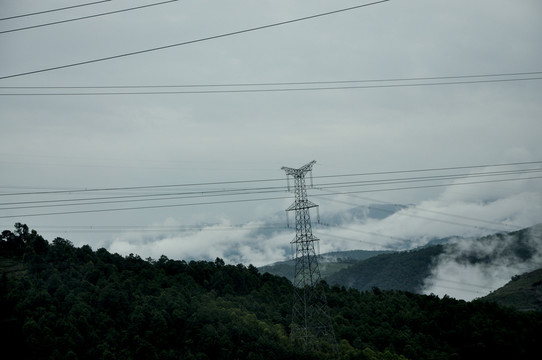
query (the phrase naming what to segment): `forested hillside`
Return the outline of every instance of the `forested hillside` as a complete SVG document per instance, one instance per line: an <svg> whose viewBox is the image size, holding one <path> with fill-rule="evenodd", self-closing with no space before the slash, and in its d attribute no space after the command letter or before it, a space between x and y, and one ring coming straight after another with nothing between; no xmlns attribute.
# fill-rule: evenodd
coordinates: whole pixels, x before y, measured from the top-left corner
<svg viewBox="0 0 542 360"><path fill-rule="evenodd" d="M372 289L374 287L387 290L403 290L413 292L419 292L423 285L424 279L430 275L431 269L434 258L440 255L443 250L443 245L436 245L420 249L395 253L378 255L356 263L329 276L326 281L332 284L337 284L341 286L350 287L363 291Z"/></svg>
<svg viewBox="0 0 542 360"><path fill-rule="evenodd" d="M542 311L542 268L534 271L515 276L513 277L511 281L501 288L484 297L484 300L493 301L505 306L510 306L522 310L531 310Z"/></svg>
<svg viewBox="0 0 542 360"><path fill-rule="evenodd" d="M355 250L351 250L349 251L333 252L322 254L318 260L320 272L323 279L326 279L340 270L345 269L363 260L385 253L393 253L393 251L377 251ZM260 267L259 270L263 272L268 272L272 274L285 277L292 281L295 271L295 260L287 260Z"/></svg>
<svg viewBox="0 0 542 360"><path fill-rule="evenodd" d="M158 259L143 259L136 255L122 256L110 253L104 248L94 250L88 245L77 248L68 239L56 238L50 243L24 225L17 224L15 231L3 231L0 241L1 268L0 297L0 323L3 358L32 359L333 359L335 354L309 351L293 346L289 340L289 331L292 285L286 278L259 272L254 266L228 265L218 258L214 262L173 260L163 256ZM398 291L371 290L363 292L323 283L333 321L340 359L440 359L527 358L538 350L538 334L542 333L542 314L534 312L521 312L484 301L468 302Z"/></svg>

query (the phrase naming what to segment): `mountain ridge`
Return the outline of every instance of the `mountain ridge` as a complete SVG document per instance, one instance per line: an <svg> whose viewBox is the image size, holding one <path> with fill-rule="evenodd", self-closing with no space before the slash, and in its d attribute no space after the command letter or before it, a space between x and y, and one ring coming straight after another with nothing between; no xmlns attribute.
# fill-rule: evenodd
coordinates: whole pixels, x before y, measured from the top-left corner
<svg viewBox="0 0 542 360"><path fill-rule="evenodd" d="M481 298L482 300L495 302L502 306L512 307L524 311L542 311L542 266L540 269L514 276L510 281L502 287Z"/></svg>
<svg viewBox="0 0 542 360"><path fill-rule="evenodd" d="M372 252L365 252L365 259L354 260L345 253L338 252L320 255L320 266L322 278L332 286L336 285L366 291L376 288L384 290L402 290L417 293L423 293L427 290L426 283L427 279L440 280L437 273L440 265L455 264L459 267L477 269L481 269L488 272L503 265L512 276L526 273L538 267L542 268L542 230L542 225L538 224L531 227L507 233L499 233L471 239L459 238L449 238L433 241L438 245L429 245L411 250L384 253ZM292 259L288 262L280 262L268 266L260 267L260 271L265 271L292 279L294 263ZM441 284L443 288L451 285ZM461 287L460 284L453 287Z"/></svg>

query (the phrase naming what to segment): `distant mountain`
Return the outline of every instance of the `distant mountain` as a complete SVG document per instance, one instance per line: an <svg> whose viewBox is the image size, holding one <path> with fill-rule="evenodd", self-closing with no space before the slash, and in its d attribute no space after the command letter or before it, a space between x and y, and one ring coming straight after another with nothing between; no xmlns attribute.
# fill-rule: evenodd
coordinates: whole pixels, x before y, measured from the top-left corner
<svg viewBox="0 0 542 360"><path fill-rule="evenodd" d="M385 290L391 289L415 292L420 292L423 281L429 275L434 258L443 252L442 245L452 238L438 239L434 241L437 245L427 245L418 249L406 251L377 251L355 250L325 253L319 256L319 267L322 279L332 285L344 286L348 288L355 288L361 291L370 290L375 287ZM294 268L295 264L294 260L287 260L260 267L259 271L263 273L267 272L271 274L285 277L293 282Z"/></svg>
<svg viewBox="0 0 542 360"><path fill-rule="evenodd" d="M379 255L387 253L391 253L391 251L377 251L355 250L350 251L332 252L320 255L318 260L320 272L323 279L326 279L333 274L340 270L345 269L363 260ZM292 281L293 279L295 262L292 260L287 260L260 267L259 271L263 273L268 272L271 274L285 277Z"/></svg>
<svg viewBox="0 0 542 360"><path fill-rule="evenodd" d="M434 259L444 252L444 245L436 245L414 250L379 255L359 262L347 268L339 270L325 279L331 285L337 285L354 288L362 291L371 290L374 286L384 290L403 290L417 293L421 291L425 278L429 276Z"/></svg>
<svg viewBox="0 0 542 360"><path fill-rule="evenodd" d="M513 307L520 310L528 311L532 310L542 312L542 268L537 270L513 277L511 281L504 286L494 291L490 294L480 299L495 302L501 305L506 306Z"/></svg>
<svg viewBox="0 0 542 360"><path fill-rule="evenodd" d="M359 251L339 252L321 255L319 262L322 278L327 281L329 285L337 285L364 291L370 290L375 287L385 290L402 290L417 293L421 292L425 279L431 275L433 269L443 258L464 266L483 265L488 269L504 266L512 267L521 264L529 263L531 267L537 265L542 254L539 250L542 243L542 225L538 225L510 233L500 233L473 239L455 238L435 239L425 246L414 250L395 252ZM282 276L292 280L294 269L294 261L285 261L260 268L260 271ZM536 291L542 292L542 281L537 286ZM534 306L530 303L523 306L527 308Z"/></svg>
<svg viewBox="0 0 542 360"><path fill-rule="evenodd" d="M532 266L542 265L538 259L542 256L539 251L542 244L542 225L539 224L529 228L507 233L499 233L478 238L468 239L456 239L450 238L434 240L430 243L440 245L428 246L414 250L381 255L364 260L330 275L326 280L330 285L336 284L347 287L352 287L362 291L369 290L374 287L389 290L403 290L417 293L421 292L425 279L431 275L431 271L443 258L464 266L480 265L487 269L494 269L500 266L514 267L528 263Z"/></svg>
<svg viewBox="0 0 542 360"><path fill-rule="evenodd" d="M469 240L463 239L463 241L449 244L447 248L448 255L454 258L455 261L466 265L473 264L487 264L501 262L505 266L510 266L514 264L536 261L541 255L539 252L542 245L542 224L538 224L531 227L512 232L504 233L498 233Z"/></svg>

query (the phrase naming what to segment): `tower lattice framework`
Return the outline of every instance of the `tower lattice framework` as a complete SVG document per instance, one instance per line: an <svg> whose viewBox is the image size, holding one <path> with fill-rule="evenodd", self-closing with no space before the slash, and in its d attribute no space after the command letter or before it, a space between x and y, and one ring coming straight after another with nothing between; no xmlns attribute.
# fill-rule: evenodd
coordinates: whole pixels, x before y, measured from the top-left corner
<svg viewBox="0 0 542 360"><path fill-rule="evenodd" d="M293 176L294 182L295 202L285 210L295 212L295 226L296 234L291 243L295 250L294 293L292 311L291 338L293 342L300 342L306 349L319 348L326 343L336 353L336 341L324 291L321 285L321 277L315 245L320 240L313 235L310 214L310 209L318 206L307 199L307 193L305 179L305 175L311 171L315 160L297 169L286 167L282 167L288 176Z"/></svg>

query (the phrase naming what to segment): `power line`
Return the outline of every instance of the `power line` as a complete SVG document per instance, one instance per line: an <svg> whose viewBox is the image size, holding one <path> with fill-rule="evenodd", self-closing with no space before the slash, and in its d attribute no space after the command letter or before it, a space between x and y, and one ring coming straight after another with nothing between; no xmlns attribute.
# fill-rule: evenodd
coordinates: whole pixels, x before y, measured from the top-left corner
<svg viewBox="0 0 542 360"><path fill-rule="evenodd" d="M484 164L474 165L458 166L446 167L432 168L416 169L402 170L382 171L374 172L356 173L337 175L328 175L314 176L314 178L337 177L361 176L376 175L381 175L394 174L405 173L424 172L441 171L460 170L480 168L500 167L509 166L529 165L536 164L542 164L542 161L530 161L528 162L500 163L501 164Z"/></svg>
<svg viewBox="0 0 542 360"><path fill-rule="evenodd" d="M149 194L106 196L82 198L43 200L22 201L4 202L0 203L0 210L8 210L30 208L57 207L62 206L74 206L103 204L168 200L207 197L228 196L249 195L287 191L285 186L269 186L265 187L238 188L214 190L196 190L181 192ZM328 188L369 186L428 181L459 179L477 177L512 175L524 174L532 172L540 172L542 169L522 169L524 170L489 172L491 173L458 174L439 176L416 177L345 182L326 183L318 185L316 188L324 191ZM51 194L67 193L66 191L53 191L44 193ZM330 191L331 194L340 195L340 193ZM36 192L37 195L43 195L44 192ZM269 181L275 181L279 179L269 179ZM67 191L68 194L73 191Z"/></svg>
<svg viewBox="0 0 542 360"><path fill-rule="evenodd" d="M5 196L12 195L36 196L51 195L70 195L76 193L91 193L113 191L164 189L178 187L193 187L183 192L173 192L148 194L83 197L67 199L63 198L49 199L26 200L17 202L13 201L0 203L0 210L11 211L18 209L77 206L104 205L116 203L126 203L156 201L164 201L195 198L230 196L249 196L287 191L285 186L270 186L216 189L195 189L201 186L232 184L241 184L278 181L284 179L261 179L259 180L243 180L219 182L205 182L185 184L121 187L102 188L75 190L65 190L9 193L0 194ZM326 189L367 186L376 186L405 183L464 179L495 176L524 175L530 173L542 171L541 167L528 169L504 170L489 172L485 172L409 177L401 177L397 178L324 183L318 185L315 189L330 192L326 195L339 195L383 191L428 188L437 187L525 180L542 178L542 176L519 177L491 180L460 182L441 184L430 184L424 185L348 191L344 192L334 192ZM6 215L0 218L11 218L21 216L59 215L63 214L93 212L131 210L182 206L203 205L263 200L274 200L278 197L250 199L239 199L194 203L153 205L119 208L110 208L79 210L33 214ZM366 175L371 174L393 174L411 172L415 170L394 171L357 174L327 175L318 177L323 178ZM456 167L438 168L438 170L443 170L481 167L481 165ZM531 164L541 162L524 162L522 163L510 163L506 165ZM504 166L504 164L494 164L493 166ZM426 171L430 169L420 169L417 171Z"/></svg>
<svg viewBox="0 0 542 360"><path fill-rule="evenodd" d="M339 13L353 10L361 8L386 2L391 0L382 0L374 2L341 9L318 14L290 20L280 22L246 29L197 39L168 45L162 46L136 51L121 54L100 58L84 61L42 69L4 76L0 77L0 80L34 74L89 64L111 60L146 53L197 43L241 34L265 29L284 25L307 20Z"/></svg>
<svg viewBox="0 0 542 360"><path fill-rule="evenodd" d="M491 172L481 173L461 174L441 175L429 176L413 177L371 180L327 183L320 184L315 187L319 188L337 188L357 186L378 185L382 185L403 183L420 182L461 179L481 177L494 176L510 175L525 174L537 172L542 172L542 168L535 169L530 169L506 171Z"/></svg>
<svg viewBox="0 0 542 360"><path fill-rule="evenodd" d="M287 229L284 225L278 224L240 224L226 225L209 223L211 224L197 225L180 225L176 226L156 225L147 226L127 225L113 225L109 226L105 225L95 225L73 226L75 225L61 226L36 225L32 227L38 228L44 232L64 232L68 231L78 233L98 232L107 233L123 231L152 232L162 231L167 232L211 231L248 231L274 229Z"/></svg>
<svg viewBox="0 0 542 360"><path fill-rule="evenodd" d="M356 229L353 229L349 227L339 226L332 226L328 224L322 223L320 224L324 226L334 230L338 229L342 229L348 231L360 233L373 236L382 237L390 239L407 243L410 240L390 235L386 235L384 234ZM379 243L362 240L358 239L354 239L346 237L328 233L324 233L325 237L329 236L340 239L349 241L358 242L374 245L380 246L380 247L384 244ZM389 244L388 246L384 246L384 248L390 248Z"/></svg>
<svg viewBox="0 0 542 360"><path fill-rule="evenodd" d="M260 182L283 181L283 179L257 179L255 180L240 180L232 181L210 182L189 183L181 184L158 185L142 186L118 187L91 188L83 189L59 190L28 192L6 193L0 193L0 196L27 195L34 195L55 194L70 193L93 192L116 191L135 190L152 189L156 189L178 187L203 186L216 185L223 185L236 184Z"/></svg>
<svg viewBox="0 0 542 360"><path fill-rule="evenodd" d="M70 199L50 200L19 201L15 202L8 202L0 203L0 206L26 204L33 204L56 203L68 202L85 201L107 200L137 198L151 198L151 200L165 196L175 196L174 198L182 197L183 198L210 196L238 195L251 194L255 192L274 191L278 190L283 191L287 189L283 186L278 187L251 188L239 189L210 190L200 191L178 192L172 193L168 193L133 195L107 196L103 197L81 198Z"/></svg>
<svg viewBox="0 0 542 360"><path fill-rule="evenodd" d="M458 284L461 285L466 285L478 288L481 288L489 290L493 290L496 288L486 286L484 285L469 283L462 281L458 281L449 279L445 279L436 277L430 277L429 280L434 280L438 282L440 281ZM436 287L442 287L437 284L433 283L432 285Z"/></svg>
<svg viewBox="0 0 542 360"><path fill-rule="evenodd" d="M54 93L50 92L34 93L1 93L0 96L108 96L115 95L119 96L126 95L159 95L204 94L224 94L247 93L291 92L310 91L323 91L338 90L361 89L398 88L432 86L466 85L470 84L495 83L542 80L542 77L530 77L526 78L500 79L463 81L449 82L416 83L404 84L374 85L344 86L320 87L286 88L264 89L220 90L203 90L181 91L166 91L112 92L70 92ZM13 76L0 77L0 79L8 78ZM31 74L36 72L29 72L21 75ZM51 68L52 71L62 67Z"/></svg>
<svg viewBox="0 0 542 360"><path fill-rule="evenodd" d="M540 179L542 176L538 176L534 177L529 177L509 179L504 179L480 181L467 182L448 184L443 184L420 186L393 188L382 189L339 192L331 191L327 190L328 194L319 195L319 197L333 195L350 195L360 193L368 192L387 191L413 189L440 187L489 183L535 179ZM466 224L453 221L425 217L418 215L404 213L400 213L401 215L406 216L450 224L455 225L472 227L477 229L494 231L495 232L499 232L503 230L474 225ZM434 211L423 209L418 210L437 214L458 218L476 222L480 222L498 225L504 226L505 224L463 216L449 214L442 212ZM334 199L328 199L326 200L344 203L350 205L359 206L359 204L354 204ZM318 190L326 191L323 187ZM521 227L516 225L516 229ZM382 212L387 210L381 209Z"/></svg>
<svg viewBox="0 0 542 360"><path fill-rule="evenodd" d="M106 205L110 204L174 200L196 198L203 198L229 196L238 196L257 195L281 192L287 191L285 186L278 187L268 187L233 189L194 191L175 193L113 196L86 198L43 200L0 203L0 205L9 207L0 208L0 211L26 209L85 206L96 205ZM475 225L419 216L411 214L401 214L406 216L455 225L472 227L483 230L488 230L496 232L503 230ZM115 211L139 209L156 207L205 205L209 203L192 203L188 204L160 205L141 207L120 208L114 209L103 209L105 211ZM471 221L501 225L503 224L460 216L456 216L440 212L439 214L464 219ZM20 216L29 216L48 215L49 213L19 215ZM355 206L360 205L332 199L327 200L345 203ZM343 195L343 193L328 191L329 195ZM80 213L80 211L74 210L66 213ZM50 213L52 215L58 215L64 213ZM98 212L102 209L96 209L91 212ZM21 206L8 206L10 205L23 205ZM231 202L238 202L236 199ZM15 215L8 217L18 217ZM322 187L318 190L324 190ZM228 201L224 201L220 203L225 203Z"/></svg>
<svg viewBox="0 0 542 360"><path fill-rule="evenodd" d="M470 227L481 230L488 230L494 232L499 232L502 230L492 228L477 226L479 225L474 225L447 220L425 217L417 215L407 213L399 212L394 212L382 209L377 210L388 212L392 214L397 215L426 220L448 224L453 225L466 227ZM349 203L349 202L333 199L325 199L333 202L341 203L354 206L359 206L359 204ZM330 192L329 195L342 195L345 193L335 192ZM472 221L478 221L478 220L466 217L463 217L464 219ZM454 217L454 215L445 214L444 212L440 214L449 216ZM494 224L499 225L503 224L492 222ZM369 208L378 209L373 207ZM385 236L391 238L391 236ZM384 236L383 234L379 236Z"/></svg>
<svg viewBox="0 0 542 360"><path fill-rule="evenodd" d="M491 221L483 219L471 217L472 216L465 216L427 209L416 206L415 209L416 211L429 213L434 214L465 220L489 224L490 225L498 225L502 226L513 227L516 229L521 229L523 226L508 224L504 224L501 222ZM378 211L393 214L398 214L404 216L417 217L414 215L402 212L398 212L391 210L372 205L368 205L367 208ZM359 196L355 194L345 194L349 197L360 199L366 201L370 201L373 203L377 203L391 205L398 205L393 203L376 199L364 197ZM327 201L331 201L345 204L355 206L361 206L360 204L352 203L340 200L326 198ZM327 190L330 194L337 195L344 195L339 192L335 192ZM321 195L313 195L317 197Z"/></svg>
<svg viewBox="0 0 542 360"><path fill-rule="evenodd" d="M88 210L79 210L60 212L25 214L10 215L0 216L0 218L7 218L26 217L39 216L60 215L103 212L120 211L132 210L151 209L161 208L180 207L203 205L211 205L231 203L262 201L283 199L290 198L288 197L273 197L269 198L261 198L249 199L229 200L193 203L174 204L156 205L141 206L135 207L98 209ZM386 191L412 189L426 188L458 185L477 184L490 183L508 181L516 181L520 180L537 179L542 178L542 176L537 177L532 177L513 179L487 180L485 181L469 182L449 184L430 185L410 187L383 189L343 192L339 194L361 193L365 192Z"/></svg>
<svg viewBox="0 0 542 360"><path fill-rule="evenodd" d="M387 82L422 81L477 78L500 77L536 75L542 74L542 71L533 71L531 72L497 73L489 74L479 74L457 75L442 76L422 77L400 78L372 79L350 80L314 81L286 82L271 82L249 83L221 83L199 84L155 85L120 85L66 86L0 86L0 89L137 89L160 88L189 88L228 87L247 87L282 86L307 85L339 84L360 83Z"/></svg>
<svg viewBox="0 0 542 360"><path fill-rule="evenodd" d="M59 8L41 11L30 13L18 15L10 16L11 17L0 18L0 21L18 18L37 15L40 14L48 13L52 12L61 11L74 8L88 6L106 2L110 2L112 0L103 0L99 1L96 1L88 3L81 4L75 5Z"/></svg>
<svg viewBox="0 0 542 360"><path fill-rule="evenodd" d="M460 291L462 292L479 294L484 295L488 293L475 290L463 288L454 287L441 285L439 284L434 284L431 286L434 286L436 288L440 288L444 289ZM427 290L428 289L424 290L427 291ZM493 290L495 289L490 289Z"/></svg>
<svg viewBox="0 0 542 360"><path fill-rule="evenodd" d="M99 197L52 200L40 200L28 201L6 202L0 203L0 206L27 204L36 204L64 202L86 201L109 200L135 198L157 198L165 196L176 196L173 198L182 198L208 196L238 195L269 192L286 191L286 186L275 186L273 187L262 187L240 188L213 190L196 190L185 192L150 194L126 195ZM461 179L466 178L491 176L514 175L542 171L542 168L538 169L529 169L483 173L459 174L435 176L386 179L346 182L326 183L318 185L317 188L322 190L326 188L363 186L368 185L381 185L393 183L415 182L441 180ZM51 191L45 193L52 194L64 193L66 192L70 193L73 191ZM280 179L267 179L270 181L275 181ZM33 194L43 194L41 191ZM91 190L84 190L85 192Z"/></svg>
<svg viewBox="0 0 542 360"><path fill-rule="evenodd" d="M32 29L42 27L70 22L92 18L108 15L140 9L154 6L161 5L172 2L179 1L177 0L169 0L166 1L150 4L129 8L107 12L75 18L58 21L41 24L35 25L19 28L1 31L0 30L0 34Z"/></svg>
<svg viewBox="0 0 542 360"><path fill-rule="evenodd" d="M199 193L197 192L187 193L174 196L165 196L160 194L150 195L128 196L106 197L107 198L75 199L52 200L32 202L22 202L25 203L53 203L55 204L39 205L12 206L5 208L0 208L0 210L7 210L33 208L75 206L100 205L104 204L136 202L172 200L196 198L209 197L231 196L248 195L283 192L287 189L284 186L275 190L271 188L267 190L250 189L242 190L231 190L204 192ZM118 200L98 201L95 200L102 200L104 199L116 199ZM127 199L125 198L138 197L138 199ZM75 201L85 201L78 203L72 203ZM146 197L142 199L139 197ZM149 199L148 197L154 197Z"/></svg>
<svg viewBox="0 0 542 360"><path fill-rule="evenodd" d="M72 214L94 213L118 211L151 209L163 208L180 207L204 205L213 205L235 203L249 202L273 200L288 199L291 197L287 196L283 196L281 197L262 198L246 199L230 200L216 201L192 203L174 204L158 205L140 206L134 207L116 208L81 210L57 212L26 214L10 215L0 216L0 218L34 217L37 216L65 215Z"/></svg>
<svg viewBox="0 0 542 360"><path fill-rule="evenodd" d="M535 176L531 177L527 177L508 179L488 180L484 181L478 181L455 183L442 184L428 185L416 186L402 187L379 189L361 190L345 192L341 192L342 195L347 194L359 193L376 192L392 191L405 190L419 189L430 188L443 187L465 185L481 184L492 183L504 182L513 181L520 181L538 179L542 178L542 176Z"/></svg>
<svg viewBox="0 0 542 360"><path fill-rule="evenodd" d="M32 191L5 193L0 193L0 196L47 195L62 194L91 193L101 192L118 191L162 189L184 187L193 187L246 184L255 183L283 181L285 179L279 178L265 179L236 180L228 181L198 182L179 184L153 185L139 186L109 187L57 190ZM542 169L538 168L528 169L504 170L499 171L457 174L425 176L421 177L410 177L387 179L365 180L348 182L322 183L318 186L325 188L348 187L366 185L381 185L393 183L438 180L453 180L451 179L486 176L509 175L541 171ZM344 174L326 175L314 176L313 179L339 178L342 177L358 177L380 175L389 175L422 172L431 172L461 170L485 168L527 165L542 164L542 161L531 161L527 162L523 162L461 166L433 168L405 170L386 171ZM250 188L254 190L284 189L284 185L279 187L268 187ZM214 190L194 190L191 192L200 194L204 193L208 193ZM242 189L229 189L220 191L243 191L248 189L244 188ZM154 196L173 195L169 193L167 194L154 194L145 196ZM0 203L1 206L13 203ZM127 195L122 197L131 197ZM97 200L95 198L88 200Z"/></svg>
<svg viewBox="0 0 542 360"><path fill-rule="evenodd" d="M187 183L175 184L134 186L116 187L108 187L75 189L55 190L24 192L0 193L0 196L40 195L59 194L66 194L100 192L136 190L161 189L179 187L194 187L205 186L228 185L267 182L283 181L283 178L272 178L268 179L255 179L241 180ZM313 176L313 179L335 178L342 177L355 177L381 175L387 175L407 173L447 171L499 167L504 167L526 165L542 164L542 161L531 161L527 162L520 162L493 164L486 164L446 167L410 169L406 170L398 170L371 172L340 174Z"/></svg>

